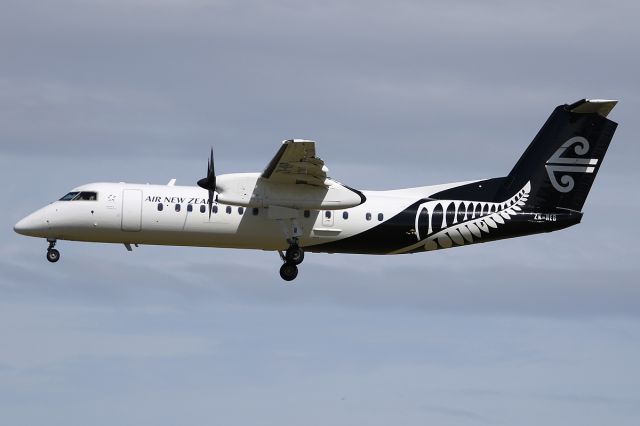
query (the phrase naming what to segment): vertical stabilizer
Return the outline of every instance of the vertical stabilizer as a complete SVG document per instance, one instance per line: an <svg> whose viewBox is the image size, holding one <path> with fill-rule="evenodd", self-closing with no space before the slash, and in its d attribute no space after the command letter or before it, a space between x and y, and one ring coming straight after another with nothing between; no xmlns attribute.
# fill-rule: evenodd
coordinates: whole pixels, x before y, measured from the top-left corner
<svg viewBox="0 0 640 426"><path fill-rule="evenodd" d="M606 117L618 101L611 100L583 100L569 105L559 106L555 109L510 173L500 191L499 198L504 198L518 191L529 181L531 182L531 198L527 204L532 207L544 209L560 208L581 211L589 191L598 172L617 125Z"/></svg>

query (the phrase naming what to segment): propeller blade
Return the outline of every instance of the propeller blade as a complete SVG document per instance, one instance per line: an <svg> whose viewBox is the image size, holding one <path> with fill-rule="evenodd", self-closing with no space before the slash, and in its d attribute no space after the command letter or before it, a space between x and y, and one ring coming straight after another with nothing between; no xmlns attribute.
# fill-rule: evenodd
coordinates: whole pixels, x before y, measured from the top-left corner
<svg viewBox="0 0 640 426"><path fill-rule="evenodd" d="M209 219L210 219L212 211L212 207L214 195L214 191L210 190L208 192L208 201Z"/></svg>
<svg viewBox="0 0 640 426"><path fill-rule="evenodd" d="M213 148L211 148L210 157L208 161L207 174L205 178L200 179L197 183L201 188L208 190L208 199L207 203L209 208L209 218L211 217L213 201L214 199L216 187L216 180L214 163Z"/></svg>
<svg viewBox="0 0 640 426"><path fill-rule="evenodd" d="M209 161L210 167L209 174L214 177L215 177L214 163L213 148L211 148L210 153L210 157Z"/></svg>

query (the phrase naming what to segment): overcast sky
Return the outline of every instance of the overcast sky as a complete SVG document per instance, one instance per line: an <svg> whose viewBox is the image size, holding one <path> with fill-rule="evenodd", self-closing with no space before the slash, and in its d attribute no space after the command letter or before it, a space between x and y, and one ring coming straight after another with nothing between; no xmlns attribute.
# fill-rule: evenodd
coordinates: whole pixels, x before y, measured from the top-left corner
<svg viewBox="0 0 640 426"><path fill-rule="evenodd" d="M427 425L637 424L640 417L640 271L637 227L640 87L639 30L640 6L634 1L443 2L126 0L33 2L0 0L0 175L3 206L0 221L0 423L13 425L175 425L200 423L250 425ZM262 170L284 138L313 138L333 177L359 189L384 189L506 175L554 107L586 97L620 99L610 118L621 123L587 202L582 224L561 232L431 253L384 257L308 254L295 284L284 284L278 274L279 256L269 252L143 246L129 254L122 246L60 242L61 261L53 266L45 260L45 241L16 235L11 228L20 218L84 182L111 181L193 184L204 175L209 147L214 146L218 173Z"/></svg>

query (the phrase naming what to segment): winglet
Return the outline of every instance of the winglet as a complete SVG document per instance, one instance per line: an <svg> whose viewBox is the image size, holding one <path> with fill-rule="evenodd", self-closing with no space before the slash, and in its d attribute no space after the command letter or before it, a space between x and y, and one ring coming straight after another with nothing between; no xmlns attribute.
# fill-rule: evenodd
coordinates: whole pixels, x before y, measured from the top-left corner
<svg viewBox="0 0 640 426"><path fill-rule="evenodd" d="M167 186L174 186L176 182L176 179L174 178L170 180L167 184Z"/></svg>

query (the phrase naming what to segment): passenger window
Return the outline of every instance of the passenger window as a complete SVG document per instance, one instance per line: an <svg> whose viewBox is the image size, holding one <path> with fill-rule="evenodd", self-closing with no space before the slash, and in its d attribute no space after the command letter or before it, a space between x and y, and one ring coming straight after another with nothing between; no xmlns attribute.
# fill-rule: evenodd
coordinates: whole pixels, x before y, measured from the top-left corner
<svg viewBox="0 0 640 426"><path fill-rule="evenodd" d="M200 207L200 211L201 213L205 213L206 209L205 205L201 205Z"/></svg>
<svg viewBox="0 0 640 426"><path fill-rule="evenodd" d="M226 212L227 214L231 214L232 210L231 206L227 206L226 208Z"/></svg>
<svg viewBox="0 0 640 426"><path fill-rule="evenodd" d="M332 218L331 217L331 211L325 211L325 217L328 219Z"/></svg>
<svg viewBox="0 0 640 426"><path fill-rule="evenodd" d="M69 201L74 199L79 193L80 192L70 192L68 193L59 199L59 201Z"/></svg>
<svg viewBox="0 0 640 426"><path fill-rule="evenodd" d="M241 216L243 214L244 210L244 208L242 207L238 207L238 212Z"/></svg>
<svg viewBox="0 0 640 426"><path fill-rule="evenodd" d="M180 212L181 208L181 205L180 204L176 204L175 206L175 210L176 212Z"/></svg>
<svg viewBox="0 0 640 426"><path fill-rule="evenodd" d="M256 216L259 214L259 208L253 208L252 211L253 215Z"/></svg>
<svg viewBox="0 0 640 426"><path fill-rule="evenodd" d="M378 221L382 221L383 219L383 213L378 213L377 217Z"/></svg>
<svg viewBox="0 0 640 426"><path fill-rule="evenodd" d="M163 211L163 205L162 203L158 203L157 208L158 211Z"/></svg>
<svg viewBox="0 0 640 426"><path fill-rule="evenodd" d="M370 214L372 213L367 212L366 215L366 219L367 221L371 220L372 215Z"/></svg>
<svg viewBox="0 0 640 426"><path fill-rule="evenodd" d="M304 216L305 218L309 218L310 216L310 211L308 210L304 210Z"/></svg>
<svg viewBox="0 0 640 426"><path fill-rule="evenodd" d="M193 208L192 204L188 204L187 206L187 210L188 212L192 212Z"/></svg>
<svg viewBox="0 0 640 426"><path fill-rule="evenodd" d="M80 192L80 194L74 199L79 200L93 201L97 200L97 193L95 192Z"/></svg>
<svg viewBox="0 0 640 426"><path fill-rule="evenodd" d="M344 211L342 215L342 216L344 220L348 219L348 212L346 211Z"/></svg>
<svg viewBox="0 0 640 426"><path fill-rule="evenodd" d="M214 214L218 212L218 207L219 206L215 205L213 206L212 207L212 211ZM228 207L229 211L227 212L230 212L230 207L229 209Z"/></svg>

